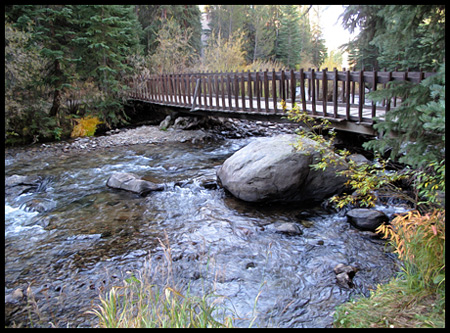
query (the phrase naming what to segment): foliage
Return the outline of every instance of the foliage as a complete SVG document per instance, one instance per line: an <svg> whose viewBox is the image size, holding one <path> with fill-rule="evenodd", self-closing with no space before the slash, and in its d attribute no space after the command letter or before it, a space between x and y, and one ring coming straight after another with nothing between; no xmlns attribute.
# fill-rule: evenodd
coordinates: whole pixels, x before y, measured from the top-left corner
<svg viewBox="0 0 450 333"><path fill-rule="evenodd" d="M378 101L396 96L402 99L402 104L386 113L386 119L375 124L374 128L380 132L385 134L382 138L368 142L365 148L384 152L387 148L391 149L390 158L399 157L399 161L415 167L423 167L432 162L439 162L445 159L445 65L443 65L436 75L430 77L417 84L406 82L399 84L392 83L390 89L382 90L370 93L369 98ZM389 132L394 132L397 136L391 137Z"/></svg>
<svg viewBox="0 0 450 333"><path fill-rule="evenodd" d="M445 60L445 5L351 5L346 7L342 16L343 26L352 32L359 26L360 32L354 40L346 45L350 55L349 59L355 70L364 67L368 70L386 67L389 71L398 68L416 70L430 70L434 69Z"/></svg>
<svg viewBox="0 0 450 333"><path fill-rule="evenodd" d="M371 291L369 297L354 298L349 301L338 306L334 314L333 328L445 328L445 295L437 295L426 290L419 291L412 293L407 290L404 280L397 278L386 284L378 285L376 289Z"/></svg>
<svg viewBox="0 0 450 333"><path fill-rule="evenodd" d="M7 115L9 119L21 117L29 119L31 115L39 118L33 121L51 126L36 134L32 134L35 141L49 136L42 132L49 132L58 137L67 132L66 126L71 126L65 115L75 113L81 109L95 113L110 127L123 121L121 102L122 93L125 87L123 80L132 69L127 63L128 54L138 51L139 26L131 6L79 5L13 5L7 7L6 16L17 29L29 35L25 46L27 50L38 49L39 59L43 65L32 81L22 82L17 87L23 91L28 90L30 107L21 109L33 113L29 115L19 114ZM79 89L85 82L93 82L93 89ZM7 130L23 136L26 132L19 129ZM33 56L29 52L30 64L34 64ZM27 142L31 138L23 137L23 142ZM38 107L43 109L36 111ZM100 98L101 104L97 103Z"/></svg>
<svg viewBox="0 0 450 333"><path fill-rule="evenodd" d="M182 30L179 24L173 19L168 19L163 23L161 28L157 37L158 46L156 50L149 60L154 72L159 73L180 73L185 72L188 67L193 63L193 50L189 43L192 37L192 32L190 28Z"/></svg>
<svg viewBox="0 0 450 333"><path fill-rule="evenodd" d="M295 68L300 61L300 58L303 45L303 36L300 27L300 21L296 5L285 5L281 7L282 14L281 19L281 24L278 36L276 54L277 58L289 68Z"/></svg>
<svg viewBox="0 0 450 333"><path fill-rule="evenodd" d="M217 304L221 297L212 293L206 293L201 296L191 294L189 286L185 287L176 282L172 272L173 264L170 246L160 241L164 251L163 262L155 267L150 261L146 267L138 277L133 275L124 281L124 286L112 288L104 297L100 295L100 305L88 312L95 314L99 320L99 326L103 328L117 327L126 328L207 328L232 327L232 318L225 316L224 312ZM218 321L219 316L222 320Z"/></svg>
<svg viewBox="0 0 450 333"><path fill-rule="evenodd" d="M445 161L429 162L428 167L419 171L406 168L402 171L388 170L387 166L390 160L383 159L379 152L375 150L376 155L374 161L368 164L357 163L349 157L350 153L347 149L334 151L333 147L336 134L331 127L331 123L326 119L318 119L299 109L295 103L293 108L287 111L287 119L300 123L303 127L297 132L301 137L306 137L319 143L321 158L310 166L316 170L324 170L331 166L345 165L346 167L336 173L347 178L347 189L343 194L334 196L328 200L337 208L340 209L346 206L361 207L361 206L374 207L379 199L393 197L408 202L417 209L425 210L431 207L437 207L442 203L439 195L440 191L445 192ZM295 146L298 150L302 149L302 143L300 139ZM286 110L284 101L281 106ZM411 187L410 192L404 190Z"/></svg>
<svg viewBox="0 0 450 333"><path fill-rule="evenodd" d="M388 238L395 248L395 251L403 261L403 268L406 279L408 283L408 288L412 290L425 288L430 289L445 288L445 211L439 211L435 210L422 216L418 211L411 211L402 216L398 216L388 225L381 225L377 230L384 238Z"/></svg>
<svg viewBox="0 0 450 333"><path fill-rule="evenodd" d="M75 119L73 120L77 123L73 128L71 135L72 138L88 136L92 136L94 135L98 125L102 123L98 118L98 117L89 116L79 119Z"/></svg>
<svg viewBox="0 0 450 333"><path fill-rule="evenodd" d="M157 49L159 44L158 38L160 31L166 23L167 20L174 20L179 27L183 30L188 30L192 33L189 39L189 47L193 52L189 57L196 57L196 55L200 54L201 46L201 37L202 29L200 20L201 14L197 5L169 5L138 5L134 6L137 17L142 27L140 42L144 49L144 56L152 56Z"/></svg>
<svg viewBox="0 0 450 333"><path fill-rule="evenodd" d="M380 197L394 197L403 199L415 203L417 203L407 195L399 184L404 180L410 177L410 173L404 172L389 171L385 168L390 160L384 160L379 157L373 163L367 164L358 164L354 161L350 159L347 160L348 164L348 168L339 172L339 174L347 177L346 185L353 191L351 194L346 194L339 196L335 196L330 199L330 202L335 203L337 208L342 208L348 205L360 207L362 206L369 207L374 207Z"/></svg>
<svg viewBox="0 0 450 333"><path fill-rule="evenodd" d="M17 28L6 18L5 25L5 139L7 144L25 143L35 141L40 137L44 137L51 136L50 129L46 126L53 126L57 123L51 121L43 110L50 107L49 101L47 97L48 91L44 85L38 85L41 73L45 70L45 64L39 55L40 51L40 46L32 42L32 25L30 24L27 31L23 31ZM40 122L32 119L31 114L43 116L44 120Z"/></svg>
<svg viewBox="0 0 450 333"><path fill-rule="evenodd" d="M331 70L332 69L337 68L338 70L342 70L343 57L343 53L339 51L335 50L331 50L327 56L324 60L325 61L321 64L322 68L327 68Z"/></svg>
<svg viewBox="0 0 450 333"><path fill-rule="evenodd" d="M200 65L197 69L200 71L224 71L222 72L237 70L241 70L245 64L245 53L243 49L244 39L243 33L238 31L228 38L223 38L221 35L217 36L213 33L208 40L208 44L204 50L204 54Z"/></svg>
<svg viewBox="0 0 450 333"><path fill-rule="evenodd" d="M249 54L253 53L252 60L254 63L257 59L262 60L266 59L273 55L273 51L275 46L276 32L273 28L273 20L271 23L271 13L272 15L271 7L266 5L254 5L251 9L250 13L251 17L251 24L249 28L254 36L254 40L253 41L254 45L253 50L249 50Z"/></svg>
<svg viewBox="0 0 450 333"><path fill-rule="evenodd" d="M377 230L384 238L388 238L403 264L403 273L396 278L372 291L369 298L363 298L343 304L336 309L334 327L346 328L355 327L401 327L405 328L414 327L445 327L445 211L435 211L423 215L416 211L411 211L404 215L397 216L389 225L383 224Z"/></svg>

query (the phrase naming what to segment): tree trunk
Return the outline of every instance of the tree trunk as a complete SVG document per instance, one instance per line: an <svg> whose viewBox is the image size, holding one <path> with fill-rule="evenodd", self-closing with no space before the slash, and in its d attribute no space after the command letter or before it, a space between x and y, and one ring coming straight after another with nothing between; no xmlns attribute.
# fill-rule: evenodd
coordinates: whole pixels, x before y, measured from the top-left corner
<svg viewBox="0 0 450 333"><path fill-rule="evenodd" d="M53 103L51 108L49 114L52 117L57 117L61 104L61 92L59 88L60 84L60 78L62 74L61 71L60 64L58 60L55 60L54 64L54 68L55 70L54 75L59 78L58 79L56 83L56 86L53 95Z"/></svg>

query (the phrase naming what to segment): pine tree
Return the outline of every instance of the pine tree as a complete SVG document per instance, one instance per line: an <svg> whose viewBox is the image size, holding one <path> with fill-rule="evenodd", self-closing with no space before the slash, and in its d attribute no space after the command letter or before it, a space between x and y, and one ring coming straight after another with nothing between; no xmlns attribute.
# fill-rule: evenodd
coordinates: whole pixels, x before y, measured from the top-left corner
<svg viewBox="0 0 450 333"><path fill-rule="evenodd" d="M271 19L271 6L265 5L254 5L251 11L251 21L253 40L252 54L251 54L253 63L258 59L265 60L273 54L275 42L276 34L274 25L270 25Z"/></svg>
<svg viewBox="0 0 450 333"><path fill-rule="evenodd" d="M121 79L127 71L132 70L126 65L129 54L137 53L139 26L131 6L114 6L51 5L47 6L37 5L15 5L8 8L7 16L19 28L27 32L31 26L32 42L39 44L41 57L47 64L47 71L42 75L41 82L52 91L52 100L48 115L58 121L64 120L63 114L67 109L65 96L70 95L79 85L89 81L94 82L92 91L98 91L102 97L99 104L88 96L79 96L84 104L92 103L86 108L99 113L102 118L109 125L119 122L117 115L120 109L119 93L123 87Z"/></svg>
<svg viewBox="0 0 450 333"><path fill-rule="evenodd" d="M302 50L302 39L299 22L300 22L299 14L295 5L282 5L281 10L282 14L280 22L280 28L278 36L278 43L275 56L289 68L295 68L300 61L300 54Z"/></svg>

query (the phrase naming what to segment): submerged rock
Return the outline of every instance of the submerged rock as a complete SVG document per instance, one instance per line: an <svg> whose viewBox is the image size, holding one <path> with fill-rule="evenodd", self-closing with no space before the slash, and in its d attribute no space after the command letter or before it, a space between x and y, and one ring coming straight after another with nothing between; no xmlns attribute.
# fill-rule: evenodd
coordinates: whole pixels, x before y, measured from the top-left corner
<svg viewBox="0 0 450 333"><path fill-rule="evenodd" d="M130 173L126 173L118 172L111 175L107 182L107 186L112 188L125 190L144 196L148 195L151 191L160 191L164 190L164 185L160 184L156 184L152 182L140 179L137 175Z"/></svg>
<svg viewBox="0 0 450 333"><path fill-rule="evenodd" d="M386 214L381 211L373 209L365 208L358 208L350 210L346 214L348 219L350 223L359 229L369 231L373 231L377 228L382 224L388 221Z"/></svg>
<svg viewBox="0 0 450 333"><path fill-rule="evenodd" d="M224 162L217 172L217 176L219 183L236 197L242 200L252 202L264 202L268 201L277 202L320 201L327 197L342 192L346 178L336 175L337 168L330 166L324 171L315 171L309 167L320 157L318 142L302 137L302 150L297 150L294 145L300 137L296 135L284 134L273 137L265 138L254 141L234 154ZM339 170L345 167L340 165Z"/></svg>

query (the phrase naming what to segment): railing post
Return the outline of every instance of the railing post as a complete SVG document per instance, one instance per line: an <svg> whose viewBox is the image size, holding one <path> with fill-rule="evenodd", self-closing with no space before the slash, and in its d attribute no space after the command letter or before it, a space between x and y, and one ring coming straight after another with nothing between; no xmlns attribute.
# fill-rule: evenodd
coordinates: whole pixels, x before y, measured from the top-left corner
<svg viewBox="0 0 450 333"><path fill-rule="evenodd" d="M323 113L324 117L327 117L327 81L327 68L326 68L322 70L322 89L323 101L322 99Z"/></svg>
<svg viewBox="0 0 450 333"><path fill-rule="evenodd" d="M257 101L257 111L260 112L261 110L261 97L260 86L259 71L255 71L255 93Z"/></svg>
<svg viewBox="0 0 450 333"><path fill-rule="evenodd" d="M248 89L249 101L249 105L250 111L252 111L254 110L253 105L252 83L252 79L250 70L248 70L248 86L247 84Z"/></svg>
<svg viewBox="0 0 450 333"><path fill-rule="evenodd" d="M196 80L196 84L193 97L192 105L191 106L191 110L189 111L193 111L195 109L196 105L196 99L198 92L200 82L200 78L199 78Z"/></svg>
<svg viewBox="0 0 450 333"><path fill-rule="evenodd" d="M228 106L229 110L232 110L232 102L231 91L231 79L230 74L228 71L226 74L227 80L227 84L228 102Z"/></svg>
<svg viewBox="0 0 450 333"><path fill-rule="evenodd" d="M364 68L360 71L359 76L359 96L358 115L359 121L362 122L362 114L364 103L365 98L364 93L365 88L364 85Z"/></svg>
<svg viewBox="0 0 450 333"><path fill-rule="evenodd" d="M286 100L285 85L285 74L284 70L281 70L280 83L280 97L282 101L287 102Z"/></svg>
<svg viewBox="0 0 450 333"><path fill-rule="evenodd" d="M372 85L372 91L376 91L377 89L377 72L374 68L373 72ZM372 101L372 112L371 114L372 120L375 116L376 118L376 102L374 101Z"/></svg>
<svg viewBox="0 0 450 333"><path fill-rule="evenodd" d="M277 113L277 105L276 88L276 76L275 69L273 69L272 72L272 96L274 108L274 112Z"/></svg>
<svg viewBox="0 0 450 333"><path fill-rule="evenodd" d="M208 75L208 81L209 97L209 105L210 103L209 107L212 108L213 106L212 89L212 85L211 81L212 77L212 73L211 75Z"/></svg>
<svg viewBox="0 0 450 333"><path fill-rule="evenodd" d="M236 70L234 73L234 88L235 106L235 110L237 110L238 109L239 89L238 75L238 71Z"/></svg>
<svg viewBox="0 0 450 333"><path fill-rule="evenodd" d="M311 87L311 91L312 109L312 114L315 115L316 115L316 104L315 87L315 75L313 67L311 70L311 83L312 81Z"/></svg>
<svg viewBox="0 0 450 333"><path fill-rule="evenodd" d="M347 70L346 73L346 112L346 120L349 120L350 118L350 88L351 82L350 70Z"/></svg>
<svg viewBox="0 0 450 333"><path fill-rule="evenodd" d="M337 118L338 116L338 71L336 67L334 69L333 92L333 102L334 114L334 118Z"/></svg>
<svg viewBox="0 0 450 333"><path fill-rule="evenodd" d="M245 86L245 74L243 71L240 76L241 82L241 88L242 106L242 110L246 111L246 103Z"/></svg>
<svg viewBox="0 0 450 333"><path fill-rule="evenodd" d="M387 101L386 106L386 111L387 113L390 109L391 100L390 97ZM392 80L392 73L390 70L388 73L388 82Z"/></svg>
<svg viewBox="0 0 450 333"><path fill-rule="evenodd" d="M291 95L291 100L292 108L294 107L296 95L296 82L294 70L291 69L290 74L291 74L290 77Z"/></svg>
<svg viewBox="0 0 450 333"><path fill-rule="evenodd" d="M300 70L300 90L302 103L303 111L306 112L306 104L305 87L305 77L303 68L301 69Z"/></svg>
<svg viewBox="0 0 450 333"><path fill-rule="evenodd" d="M269 108L269 91L268 74L268 69L266 69L266 71L264 73L264 85L265 109L268 114Z"/></svg>

